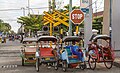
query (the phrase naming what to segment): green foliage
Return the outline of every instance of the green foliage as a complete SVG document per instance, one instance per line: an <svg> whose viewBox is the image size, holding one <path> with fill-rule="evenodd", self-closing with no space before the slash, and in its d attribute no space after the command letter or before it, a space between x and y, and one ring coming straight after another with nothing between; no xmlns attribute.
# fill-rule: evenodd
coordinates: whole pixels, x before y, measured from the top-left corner
<svg viewBox="0 0 120 73"><path fill-rule="evenodd" d="M63 7L67 10L69 10L69 4L68 3L67 5ZM71 8L73 9L71 10L76 9L80 9L79 5L78 7L76 6L75 6Z"/></svg>
<svg viewBox="0 0 120 73"><path fill-rule="evenodd" d="M10 31L11 29L11 25L10 27L9 23L2 22L4 21L0 19L0 32L1 32L5 33Z"/></svg>
<svg viewBox="0 0 120 73"><path fill-rule="evenodd" d="M31 16L26 16L18 18L18 21L17 22L22 24L23 26L24 24L25 30L27 33L30 28L32 31L41 30L42 28L42 15L29 15Z"/></svg>
<svg viewBox="0 0 120 73"><path fill-rule="evenodd" d="M11 29L10 34L17 34L12 30Z"/></svg>
<svg viewBox="0 0 120 73"><path fill-rule="evenodd" d="M98 30L99 31L98 34L99 34L103 33L101 32L102 30L103 24L102 26L103 18L104 17L96 17L98 18L94 18L92 28Z"/></svg>

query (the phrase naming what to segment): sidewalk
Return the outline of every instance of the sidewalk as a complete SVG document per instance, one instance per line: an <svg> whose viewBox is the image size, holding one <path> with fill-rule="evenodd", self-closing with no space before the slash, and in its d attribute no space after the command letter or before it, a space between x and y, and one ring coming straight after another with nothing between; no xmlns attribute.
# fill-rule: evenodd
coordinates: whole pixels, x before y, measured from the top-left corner
<svg viewBox="0 0 120 73"><path fill-rule="evenodd" d="M115 51L115 59L113 65L120 68L120 51Z"/></svg>

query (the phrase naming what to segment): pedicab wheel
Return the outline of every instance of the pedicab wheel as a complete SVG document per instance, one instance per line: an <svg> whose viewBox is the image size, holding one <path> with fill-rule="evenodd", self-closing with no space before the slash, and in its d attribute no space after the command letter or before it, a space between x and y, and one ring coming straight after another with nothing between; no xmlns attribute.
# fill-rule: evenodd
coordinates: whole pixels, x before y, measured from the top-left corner
<svg viewBox="0 0 120 73"><path fill-rule="evenodd" d="M67 61L65 60L63 61L62 62L62 70L65 72L67 69Z"/></svg>
<svg viewBox="0 0 120 73"><path fill-rule="evenodd" d="M112 67L113 63L112 59L111 61L107 61L107 57L106 57L102 60L104 60L104 64L107 69L113 68Z"/></svg>
<svg viewBox="0 0 120 73"><path fill-rule="evenodd" d="M36 61L36 71L39 72L39 58L37 58Z"/></svg>
<svg viewBox="0 0 120 73"><path fill-rule="evenodd" d="M24 59L22 57L22 66L24 66Z"/></svg>
<svg viewBox="0 0 120 73"><path fill-rule="evenodd" d="M88 61L88 62L90 69L94 70L96 67L96 59L91 57L90 55Z"/></svg>
<svg viewBox="0 0 120 73"><path fill-rule="evenodd" d="M54 69L57 70L58 70L58 62L57 60L54 64Z"/></svg>
<svg viewBox="0 0 120 73"><path fill-rule="evenodd" d="M83 70L86 68L86 62L84 62L80 65L80 69Z"/></svg>

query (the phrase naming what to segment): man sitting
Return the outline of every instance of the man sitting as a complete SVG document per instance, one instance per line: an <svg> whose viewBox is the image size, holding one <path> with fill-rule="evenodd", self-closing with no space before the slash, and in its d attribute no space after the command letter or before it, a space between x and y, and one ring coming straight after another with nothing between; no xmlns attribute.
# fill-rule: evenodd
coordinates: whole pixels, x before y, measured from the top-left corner
<svg viewBox="0 0 120 73"><path fill-rule="evenodd" d="M79 60L83 62L83 54L82 50L78 47L80 46L75 45L75 42L73 42L73 46L72 46L71 50L73 54L73 55L77 55Z"/></svg>

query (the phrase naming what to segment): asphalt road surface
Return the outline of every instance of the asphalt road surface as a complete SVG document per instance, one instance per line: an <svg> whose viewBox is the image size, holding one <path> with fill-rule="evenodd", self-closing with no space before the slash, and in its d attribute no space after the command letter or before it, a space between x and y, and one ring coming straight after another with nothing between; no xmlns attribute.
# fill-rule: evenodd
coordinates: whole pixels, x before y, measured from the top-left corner
<svg viewBox="0 0 120 73"><path fill-rule="evenodd" d="M97 68L95 70L91 70L88 68L84 70L78 69L68 69L67 72L63 72L62 69L63 68L59 68L56 72L56 69L55 71L53 67L49 68L48 67L44 65L40 66L40 71L38 72L36 72L35 67L35 65L28 65L22 66L21 63L21 59L19 55L20 55L20 46L21 48L22 44L20 44L18 40L14 40L16 41L6 41L8 42L4 44L0 44L0 73L120 73L120 68L118 68L114 66L112 66L114 67L110 69L106 69L104 65L105 64L97 64Z"/></svg>

